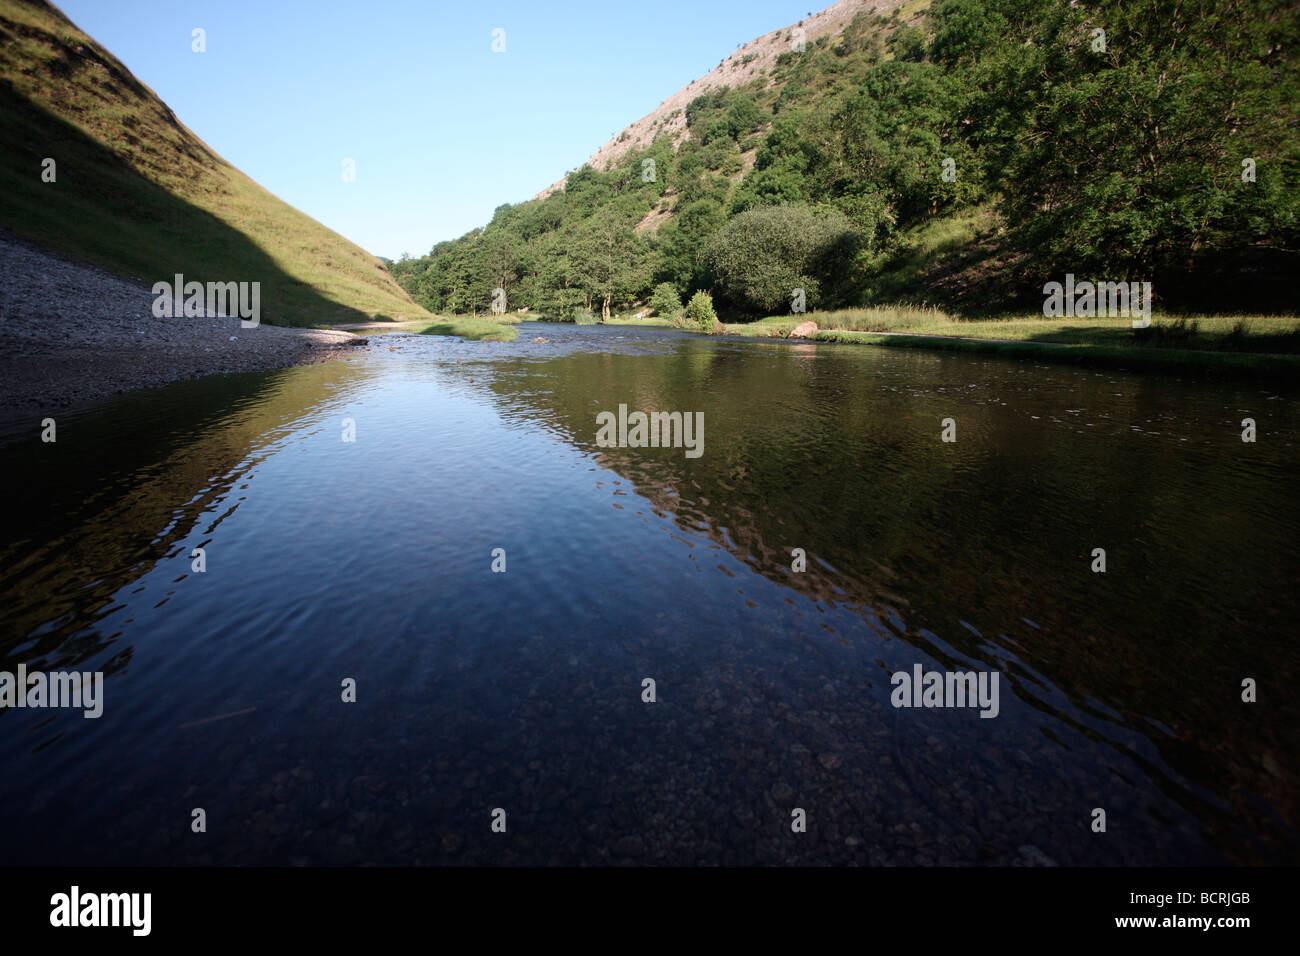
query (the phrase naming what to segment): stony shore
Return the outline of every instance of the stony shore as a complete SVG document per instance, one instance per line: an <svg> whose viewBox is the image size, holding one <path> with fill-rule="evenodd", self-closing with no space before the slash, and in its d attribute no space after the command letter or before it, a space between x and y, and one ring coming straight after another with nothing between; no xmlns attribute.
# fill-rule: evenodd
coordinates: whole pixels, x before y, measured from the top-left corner
<svg viewBox="0 0 1300 956"><path fill-rule="evenodd" d="M279 327L265 324L243 329L238 318L156 318L152 311L154 297L150 288L92 267L68 261L5 233L0 233L0 414L6 418L88 404L118 393L218 373L277 368L332 358L365 341L347 332Z"/></svg>

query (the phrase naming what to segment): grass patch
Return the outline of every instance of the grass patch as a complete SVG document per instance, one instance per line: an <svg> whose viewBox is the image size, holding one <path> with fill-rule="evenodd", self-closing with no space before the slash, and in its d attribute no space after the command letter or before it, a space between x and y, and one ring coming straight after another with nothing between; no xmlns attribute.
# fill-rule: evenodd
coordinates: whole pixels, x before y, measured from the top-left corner
<svg viewBox="0 0 1300 956"><path fill-rule="evenodd" d="M890 308L855 309L790 316L774 316L750 323L725 325L726 334L786 338L795 326L810 319L818 324L815 341L988 354L1100 367L1201 372L1300 379L1300 320L1295 316L1226 315L1186 316L1155 316L1149 329L1132 329L1131 319L1046 319L1041 316L965 319L928 307L901 306Z"/></svg>
<svg viewBox="0 0 1300 956"><path fill-rule="evenodd" d="M481 318L462 316L446 316L418 330L419 334L453 336L472 341L498 341L507 342L516 340L518 333L513 323Z"/></svg>
<svg viewBox="0 0 1300 956"><path fill-rule="evenodd" d="M655 317L636 318L631 316L626 317L613 317L605 324L610 325L656 327L670 327L674 324L671 319Z"/></svg>
<svg viewBox="0 0 1300 956"><path fill-rule="evenodd" d="M1300 355L1271 355L1208 351L1091 345L1057 345L1027 341L1001 341L845 331L826 330L815 334L814 341L866 344L890 348L915 348L1031 359L1090 367L1115 368L1142 371L1176 371L1196 374L1215 373L1256 378L1265 377L1300 382Z"/></svg>
<svg viewBox="0 0 1300 956"><path fill-rule="evenodd" d="M911 228L900 235L880 266L879 272L868 280L869 301L896 301L916 294L917 278L971 250L981 232L992 231L997 221L991 203L952 215L935 219Z"/></svg>
<svg viewBox="0 0 1300 956"><path fill-rule="evenodd" d="M753 322L724 324L724 329L729 334L754 335L765 337L787 337L794 328L808 321L815 321L820 329L831 329L847 331L914 331L947 325L954 321L953 317L933 307L900 305L891 307L874 307L767 317Z"/></svg>
<svg viewBox="0 0 1300 956"><path fill-rule="evenodd" d="M1294 316L1245 316L1231 315L1181 316L1154 315L1149 329L1133 329L1130 319L1046 319L1039 317L1008 318L988 320L955 320L918 325L905 331L923 334L1075 345L1099 345L1143 349L1300 354L1300 319Z"/></svg>
<svg viewBox="0 0 1300 956"><path fill-rule="evenodd" d="M1231 315L1182 316L1154 315L1149 329L1133 329L1130 318L1085 318L1049 319L1038 316L1018 316L984 319L966 319L929 307L898 306L887 308L854 309L770 317L751 323L726 325L729 334L787 337L792 329L803 321L815 321L822 332L890 333L917 336L936 336L1055 345L1093 345L1139 350L1175 350L1300 355L1300 316Z"/></svg>

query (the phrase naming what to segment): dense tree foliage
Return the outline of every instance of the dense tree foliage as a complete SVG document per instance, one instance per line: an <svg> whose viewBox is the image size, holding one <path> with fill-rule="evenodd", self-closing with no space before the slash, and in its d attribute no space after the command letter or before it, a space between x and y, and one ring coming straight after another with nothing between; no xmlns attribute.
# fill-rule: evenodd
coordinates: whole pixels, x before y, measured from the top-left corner
<svg viewBox="0 0 1300 956"><path fill-rule="evenodd" d="M832 209L820 215L801 203L776 206L762 206L740 213L724 224L709 240L702 254L709 273L737 311L755 314L773 314L789 310L796 296L807 309L842 295L841 285L850 275L860 235L842 212Z"/></svg>
<svg viewBox="0 0 1300 956"><path fill-rule="evenodd" d="M677 318L683 311L683 306L681 298L676 286L668 282L663 282L657 286L651 296L649 304L657 317L671 320Z"/></svg>
<svg viewBox="0 0 1300 956"><path fill-rule="evenodd" d="M511 303L569 319L580 309L604 318L647 297L665 282L682 298L710 289L725 314L789 311L794 288L806 290L808 308L860 304L879 292L878 274L904 260L910 238L929 224L980 209L997 224L998 244L987 251L988 272L1010 302L1068 271L1116 280L1154 279L1166 304L1200 304L1204 290L1227 277L1254 277L1230 292L1239 308L1294 305L1293 283L1278 279L1294 270L1300 249L1300 164L1294 48L1300 33L1294 11L1278 0L1207 0L1191 7L1150 0L1062 3L1057 0L938 0L917 22L860 14L842 34L782 55L769 75L745 88L713 90L684 109L689 134L675 151L667 133L601 172L586 166L570 175L565 189L544 199L499 207L489 225L390 268L424 306L437 311L486 312L498 287ZM932 298L919 271L893 293Z"/></svg>

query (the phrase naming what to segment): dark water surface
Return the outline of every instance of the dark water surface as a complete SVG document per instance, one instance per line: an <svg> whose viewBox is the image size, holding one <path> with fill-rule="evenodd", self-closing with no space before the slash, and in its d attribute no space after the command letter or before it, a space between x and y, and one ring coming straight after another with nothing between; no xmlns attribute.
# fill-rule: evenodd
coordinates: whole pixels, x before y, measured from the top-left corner
<svg viewBox="0 0 1300 956"><path fill-rule="evenodd" d="M658 329L522 326L518 343L472 343L389 334L347 361L175 385L58 420L58 443L42 444L37 423L0 446L5 500L0 669L104 671L103 717L55 709L0 709L0 863L823 863L1164 864L1296 862L1300 581L1300 410L1295 392L900 350L709 340ZM891 707L890 673L927 669L1000 671L999 712ZM704 451L596 447L597 411L704 411ZM1258 442L1241 442L1242 418L1257 420ZM507 811L507 833L490 832L492 809ZM940 442L941 419L956 420L957 442ZM1258 702L1242 703L1242 679L1258 681ZM491 573L493 548L506 549L507 573ZM206 810L207 833L191 833L192 809ZM1093 548L1106 549L1107 573L1091 572ZM344 678L356 680L357 703L340 701ZM807 833L791 832L794 807L806 811ZM657 703L642 702L642 679L656 681ZM807 571L791 571L793 548L807 551ZM1092 832L1093 808L1107 811L1106 833ZM191 571L193 548L206 549L206 572Z"/></svg>

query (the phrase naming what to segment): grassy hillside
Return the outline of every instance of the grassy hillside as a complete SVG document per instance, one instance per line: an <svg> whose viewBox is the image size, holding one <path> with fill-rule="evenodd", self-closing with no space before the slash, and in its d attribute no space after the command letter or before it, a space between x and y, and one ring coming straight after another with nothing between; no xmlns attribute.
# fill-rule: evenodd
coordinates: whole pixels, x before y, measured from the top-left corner
<svg viewBox="0 0 1300 956"><path fill-rule="evenodd" d="M363 320L372 315L411 319L428 317L397 284L379 260L275 197L214 153L115 58L44 0L0 0L0 166L6 183L0 225L69 256L149 284L181 273L197 281L260 281L263 320L277 324L302 325ZM43 160L55 159L56 181L42 182Z"/></svg>
<svg viewBox="0 0 1300 956"><path fill-rule="evenodd" d="M836 29L807 37L802 21L737 51L712 77L736 76L732 85L690 85L660 109L597 154L608 165L586 165L540 199L499 207L490 223L392 270L416 301L438 311L486 312L494 288L505 288L511 308L525 305L554 317L627 311L668 283L681 301L705 289L731 321L789 312L797 289L809 311L926 302L966 316L1032 312L1042 307L1044 283L1072 274L1090 281L1150 281L1160 310L1294 315L1300 305L1293 278L1300 262L1300 122L1296 19L1281 0L1209 0L1192 10L1153 0L910 0L902 5L845 0L834 6Z"/></svg>

